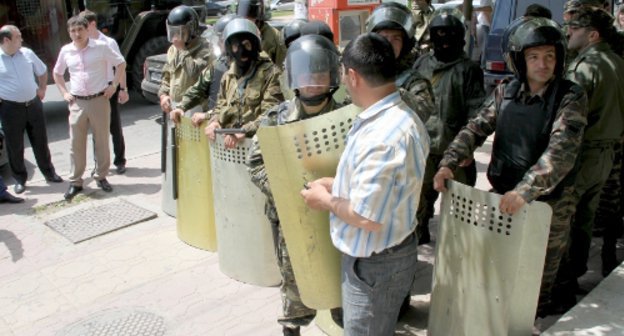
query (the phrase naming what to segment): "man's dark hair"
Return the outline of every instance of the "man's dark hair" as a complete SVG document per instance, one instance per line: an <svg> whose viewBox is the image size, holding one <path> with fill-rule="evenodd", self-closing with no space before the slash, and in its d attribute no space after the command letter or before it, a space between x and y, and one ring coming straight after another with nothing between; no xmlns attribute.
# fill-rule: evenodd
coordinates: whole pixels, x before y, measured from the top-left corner
<svg viewBox="0 0 624 336"><path fill-rule="evenodd" d="M7 38L10 40L12 39L13 30L17 28L16 27L11 25L5 25L0 28L0 44L2 44L4 43L4 39Z"/></svg>
<svg viewBox="0 0 624 336"><path fill-rule="evenodd" d="M67 21L67 25L68 29L74 26L82 26L86 29L88 26L88 22L86 18L82 17L79 15L74 15Z"/></svg>
<svg viewBox="0 0 624 336"><path fill-rule="evenodd" d="M375 33L366 33L359 36L348 43L343 52L342 60L345 70L352 69L356 71L370 86L375 87L383 85L394 81L396 76L396 64L393 49L387 39Z"/></svg>
<svg viewBox="0 0 624 336"><path fill-rule="evenodd" d="M79 13L80 16L85 18L89 23L92 22L97 22L97 14L87 9Z"/></svg>
<svg viewBox="0 0 624 336"><path fill-rule="evenodd" d="M542 17L550 19L552 19L552 13L548 8L536 3L532 3L534 4L529 5L526 9L524 16L538 17Z"/></svg>
<svg viewBox="0 0 624 336"><path fill-rule="evenodd" d="M604 10L599 8L583 7L578 10L573 19L568 22L569 25L584 28L590 28L598 32L602 40L610 43L617 33L616 29L613 25L614 19L611 15Z"/></svg>

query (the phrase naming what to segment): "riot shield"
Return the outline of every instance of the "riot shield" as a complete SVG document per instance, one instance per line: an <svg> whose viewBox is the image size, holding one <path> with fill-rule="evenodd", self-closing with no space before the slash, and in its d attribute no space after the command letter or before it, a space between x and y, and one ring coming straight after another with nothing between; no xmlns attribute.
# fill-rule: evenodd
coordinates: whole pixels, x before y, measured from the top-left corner
<svg viewBox="0 0 624 336"><path fill-rule="evenodd" d="M210 159L210 153L208 140L204 133L205 122L199 127L194 127L189 117L182 117L176 128L177 145L178 151L177 160L178 176L177 225L178 237L187 244L202 249L215 252L217 247L211 174Z"/></svg>
<svg viewBox="0 0 624 336"><path fill-rule="evenodd" d="M279 284L281 280L275 252L271 225L264 213L265 196L251 181L246 162L252 140L247 139L235 148L231 149L225 149L222 136L218 135L215 142L211 142L211 163L213 182L215 217L217 232L218 253L220 270L225 274L236 280L260 286L271 286Z"/></svg>
<svg viewBox="0 0 624 336"><path fill-rule="evenodd" d="M503 214L497 209L502 195L485 192L454 182L450 182L448 191L443 194L440 215L440 225L437 243L428 327L428 334L434 336L461 335L531 335L536 311L548 240L552 211L547 204L535 201L525 206L513 216Z"/></svg>
<svg viewBox="0 0 624 336"><path fill-rule="evenodd" d="M304 183L324 176L334 176L345 142L346 136L356 115L361 110L353 105L349 105L338 110L309 119L273 127L261 127L257 133L266 169L301 298L307 307L318 309L327 309L341 306L340 253L334 246L330 238L328 213L309 209L304 203L300 193Z"/></svg>

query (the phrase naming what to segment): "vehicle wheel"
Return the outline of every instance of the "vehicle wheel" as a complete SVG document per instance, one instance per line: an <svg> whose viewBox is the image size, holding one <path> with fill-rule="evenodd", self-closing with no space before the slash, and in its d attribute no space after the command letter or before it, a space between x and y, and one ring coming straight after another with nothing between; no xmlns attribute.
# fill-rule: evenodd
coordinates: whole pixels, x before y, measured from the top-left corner
<svg viewBox="0 0 624 336"><path fill-rule="evenodd" d="M145 60L149 56L166 53L170 45L170 43L165 36L158 36L148 40L140 47L133 60L131 72L131 78L133 87L137 92L141 92L141 83L143 79L143 68Z"/></svg>

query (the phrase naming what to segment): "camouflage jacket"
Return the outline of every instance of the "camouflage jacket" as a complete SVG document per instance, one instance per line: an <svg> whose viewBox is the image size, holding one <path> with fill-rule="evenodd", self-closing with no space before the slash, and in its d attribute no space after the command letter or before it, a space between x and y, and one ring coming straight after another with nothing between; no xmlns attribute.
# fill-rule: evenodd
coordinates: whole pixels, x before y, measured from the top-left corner
<svg viewBox="0 0 624 336"><path fill-rule="evenodd" d="M221 81L217 104L214 111L222 128L243 128L246 132L246 136L250 137L254 134L258 125L256 119L265 112L277 105L284 100L281 91L279 81L280 71L265 54L261 53L258 61L253 64L246 75L241 74L239 68L233 61L229 69L224 75Z"/></svg>
<svg viewBox="0 0 624 336"><path fill-rule="evenodd" d="M538 160L525 174L521 182L513 189L520 194L526 202L530 202L543 195L549 194L564 178L573 167L582 142L583 130L587 122L587 96L581 87L573 85L563 96L559 104L552 127L547 148L541 155ZM497 108L498 104L503 98L504 87L508 83L501 83L492 93L476 117L472 118L456 137L445 152L439 165L455 170L461 161L470 157L477 147L481 146L489 135L495 132L498 112ZM523 84L516 96L521 102L525 102L534 98Z"/></svg>
<svg viewBox="0 0 624 336"><path fill-rule="evenodd" d="M337 109L342 106L332 99L320 112L314 115L309 115L304 112L298 99L294 97L292 100L284 102L275 107L260 117L260 127L273 126L280 125L306 119L326 113ZM261 150L257 136L254 135L247 162L252 181L267 197L267 201L265 205L265 212L271 222L275 222L279 221L275 207L273 197L266 172Z"/></svg>
<svg viewBox="0 0 624 336"><path fill-rule="evenodd" d="M189 43L187 50L179 50L172 45L168 49L166 61L162 71L162 78L160 87L158 92L158 96L165 94L169 95L174 102L180 102L185 91L196 82L199 77L201 72L211 61L211 54L208 42L201 38L196 38Z"/></svg>
<svg viewBox="0 0 624 336"><path fill-rule="evenodd" d="M185 111L205 102L209 97L212 85L218 85L221 83L217 82L213 83L214 74L216 67L222 67L226 69L229 67L228 57L223 55L214 61L202 71L197 81L189 88L184 93L181 101L177 107Z"/></svg>
<svg viewBox="0 0 624 336"><path fill-rule="evenodd" d="M415 48L419 51L420 54L424 54L429 51L431 47L430 38L429 34L428 27L433 17L435 9L431 6L425 10L417 8L411 9L414 15L416 28L415 33L416 44ZM417 6L414 1L414 7L418 7Z"/></svg>
<svg viewBox="0 0 624 336"><path fill-rule="evenodd" d="M262 46L262 50L266 52L269 56L274 64L278 66L281 69L283 69L286 52L287 51L285 45L283 45L280 38L280 34L278 30L265 22L260 30L261 34Z"/></svg>
<svg viewBox="0 0 624 336"><path fill-rule="evenodd" d="M430 154L441 155L464 125L466 125L469 119L475 116L485 99L483 72L479 66L465 55L455 61L447 63L442 63L435 58L432 52L420 57L414 65L414 69L431 82L435 99L435 109L425 124L431 140L430 149Z"/></svg>
<svg viewBox="0 0 624 336"><path fill-rule="evenodd" d="M601 42L588 47L579 54L574 61L569 64L566 77L584 88L588 97L588 107L587 126L585 130L584 142L589 143L599 141L617 142L623 133L624 113L624 60L612 51L606 43Z"/></svg>
<svg viewBox="0 0 624 336"><path fill-rule="evenodd" d="M435 109L435 105L432 87L429 81L420 75L416 70L408 68L399 75L396 80L396 83L402 98L411 109L415 111L423 123L424 125Z"/></svg>

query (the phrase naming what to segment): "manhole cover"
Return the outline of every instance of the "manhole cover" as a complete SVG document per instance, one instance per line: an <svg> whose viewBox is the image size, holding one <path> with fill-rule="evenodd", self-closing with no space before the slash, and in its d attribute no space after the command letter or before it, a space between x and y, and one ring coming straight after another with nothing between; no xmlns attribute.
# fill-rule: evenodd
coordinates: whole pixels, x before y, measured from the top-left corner
<svg viewBox="0 0 624 336"><path fill-rule="evenodd" d="M87 209L83 209L67 215L46 222L45 224L65 237L75 244L112 231L134 224L152 219L158 216L154 213L123 200L116 200L114 202Z"/></svg>
<svg viewBox="0 0 624 336"><path fill-rule="evenodd" d="M131 310L112 310L99 313L93 316L77 322L65 328L56 335L61 336L121 336L132 335L143 336L164 336L166 332L166 325L163 317L147 311Z"/></svg>

